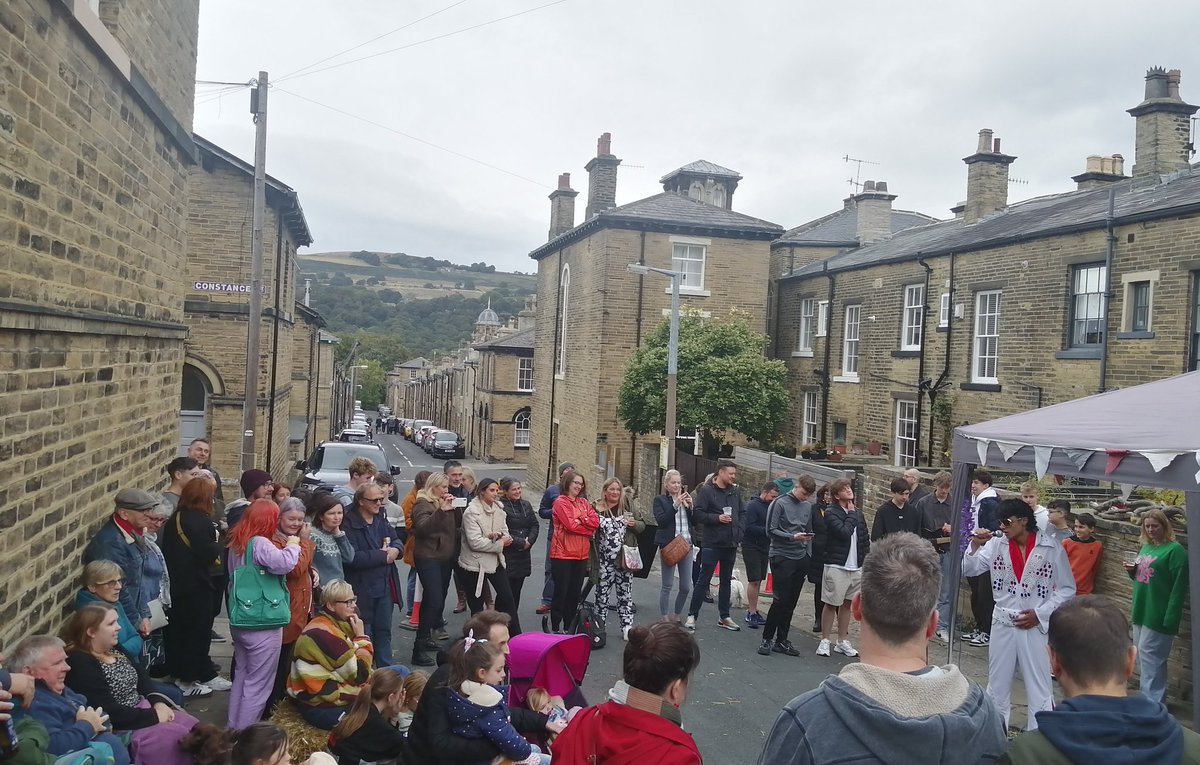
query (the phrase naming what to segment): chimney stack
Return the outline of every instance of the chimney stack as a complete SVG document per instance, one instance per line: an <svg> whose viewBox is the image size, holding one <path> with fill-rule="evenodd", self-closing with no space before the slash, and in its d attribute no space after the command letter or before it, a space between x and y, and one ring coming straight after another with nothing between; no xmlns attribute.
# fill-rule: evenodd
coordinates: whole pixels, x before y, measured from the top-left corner
<svg viewBox="0 0 1200 765"><path fill-rule="evenodd" d="M1098 188L1125 179L1124 172L1124 157L1118 153L1108 157L1093 155L1088 156L1084 173L1071 177L1077 184L1077 190L1086 190Z"/></svg>
<svg viewBox="0 0 1200 765"><path fill-rule="evenodd" d="M585 212L585 221L599 213L616 206L615 196L616 192L617 168L622 161L611 154L611 134L606 132L599 137L597 147L597 156L588 162L584 169L589 173L588 194L588 202Z"/></svg>
<svg viewBox="0 0 1200 765"><path fill-rule="evenodd" d="M1135 118L1135 154L1132 175L1137 185L1156 182L1159 176L1188 168L1194 148L1190 139L1190 118L1200 107L1185 103L1178 92L1182 73L1177 69L1168 71L1159 66L1147 71L1144 102L1127 111Z"/></svg>
<svg viewBox="0 0 1200 765"><path fill-rule="evenodd" d="M570 188L570 173L561 173L558 179L558 188L549 195L551 202L551 216L549 236L551 240L574 227L575 209L575 198L578 192Z"/></svg>
<svg viewBox="0 0 1200 765"><path fill-rule="evenodd" d="M994 138L992 129L981 129L979 133L976 153L963 159L968 167L967 197L963 213L966 224L972 224L993 213L1003 210L1007 205L1009 166L1017 157L1000 153L1000 139Z"/></svg>
<svg viewBox="0 0 1200 765"><path fill-rule="evenodd" d="M860 246L885 239L891 235L892 202L897 196L888 193L887 182L867 180L864 184L861 192L854 196L857 220L856 237Z"/></svg>

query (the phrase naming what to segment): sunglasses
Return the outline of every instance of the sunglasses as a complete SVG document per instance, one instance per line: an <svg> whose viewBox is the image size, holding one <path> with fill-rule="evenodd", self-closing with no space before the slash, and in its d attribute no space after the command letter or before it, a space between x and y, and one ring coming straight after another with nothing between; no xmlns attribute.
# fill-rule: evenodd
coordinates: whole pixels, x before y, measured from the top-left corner
<svg viewBox="0 0 1200 765"><path fill-rule="evenodd" d="M1009 526L1013 524L1017 521L1023 518L1013 517L1000 520L999 522L1001 526L1005 527Z"/></svg>

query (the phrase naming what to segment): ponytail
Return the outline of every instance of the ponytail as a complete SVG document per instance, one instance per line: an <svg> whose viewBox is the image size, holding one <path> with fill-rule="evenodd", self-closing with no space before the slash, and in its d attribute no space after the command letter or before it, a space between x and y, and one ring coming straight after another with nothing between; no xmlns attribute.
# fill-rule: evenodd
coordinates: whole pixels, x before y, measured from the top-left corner
<svg viewBox="0 0 1200 765"><path fill-rule="evenodd" d="M345 740L358 731L366 721L370 707L374 703L385 699L403 688L404 679L397 671L387 668L382 668L374 671L365 685L361 687L350 710L343 716L331 732L331 740Z"/></svg>

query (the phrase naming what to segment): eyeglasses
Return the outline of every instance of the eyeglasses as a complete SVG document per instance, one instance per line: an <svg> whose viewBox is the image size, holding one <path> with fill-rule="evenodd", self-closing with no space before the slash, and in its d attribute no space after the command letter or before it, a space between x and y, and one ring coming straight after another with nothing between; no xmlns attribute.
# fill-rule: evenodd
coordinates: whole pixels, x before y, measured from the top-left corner
<svg viewBox="0 0 1200 765"><path fill-rule="evenodd" d="M94 585L100 587L119 586L123 586L124 579L116 579L103 582L99 582Z"/></svg>
<svg viewBox="0 0 1200 765"><path fill-rule="evenodd" d="M345 600L332 601L337 604L347 604L352 605L357 604L358 600L356 597L352 598Z"/></svg>

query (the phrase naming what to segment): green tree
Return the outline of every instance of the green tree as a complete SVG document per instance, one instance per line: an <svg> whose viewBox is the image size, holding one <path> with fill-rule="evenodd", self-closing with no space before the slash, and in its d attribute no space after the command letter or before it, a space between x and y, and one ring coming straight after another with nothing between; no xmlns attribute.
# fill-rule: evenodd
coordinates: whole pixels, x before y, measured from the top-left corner
<svg viewBox="0 0 1200 765"><path fill-rule="evenodd" d="M371 358L361 359L357 362L364 365L368 368L358 370L357 381L361 388L358 392L357 398L362 401L363 411L370 411L378 408L379 404L384 403L386 380L386 371L384 367L378 360Z"/></svg>
<svg viewBox="0 0 1200 765"><path fill-rule="evenodd" d="M705 320L698 317L682 317L680 321L677 396L677 424L682 429L695 428L709 433L732 429L759 440L767 439L776 432L788 411L787 370L783 361L765 359L764 354L767 338L750 330L743 315L732 314L721 320ZM630 431L639 434L661 431L665 426L667 353L670 323L664 320L650 335L628 363L618 397L618 415Z"/></svg>

